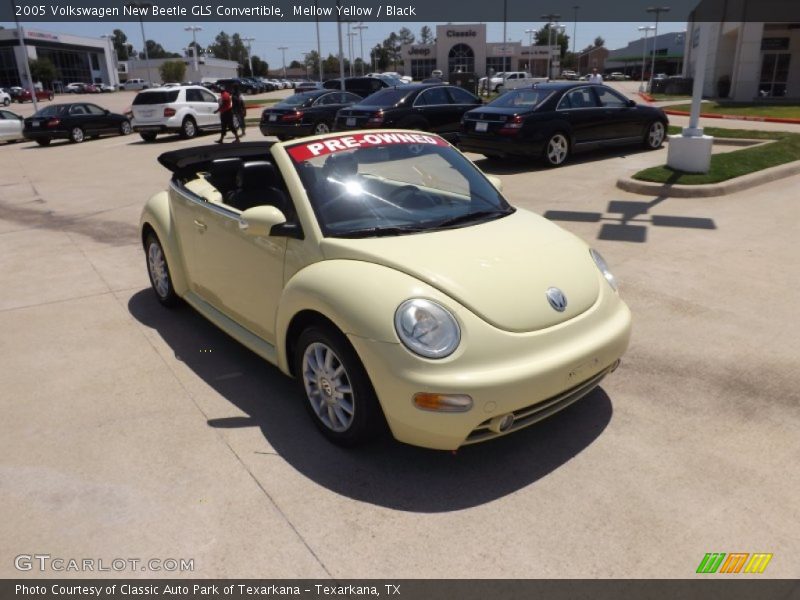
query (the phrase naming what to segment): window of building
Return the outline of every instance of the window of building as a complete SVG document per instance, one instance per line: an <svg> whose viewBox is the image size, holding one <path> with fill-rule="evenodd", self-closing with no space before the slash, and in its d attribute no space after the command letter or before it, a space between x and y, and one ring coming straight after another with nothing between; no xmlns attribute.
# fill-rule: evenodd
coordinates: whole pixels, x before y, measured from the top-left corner
<svg viewBox="0 0 800 600"><path fill-rule="evenodd" d="M488 57L486 60L486 73L497 73L511 70L511 57Z"/></svg>
<svg viewBox="0 0 800 600"><path fill-rule="evenodd" d="M96 71L100 70L98 55L95 53L91 53L90 55L91 59L92 69Z"/></svg>
<svg viewBox="0 0 800 600"><path fill-rule="evenodd" d="M76 82L87 82L93 79L91 73L90 64L87 52L70 50L59 48L52 48L37 45L37 56L40 58L48 58L54 65L59 78L64 84Z"/></svg>
<svg viewBox="0 0 800 600"><path fill-rule="evenodd" d="M425 59L411 59L410 64L410 76L416 81L425 79L431 77L432 70L436 69L436 59L427 58Z"/></svg>
<svg viewBox="0 0 800 600"><path fill-rule="evenodd" d="M767 53L762 56L762 60L761 73L758 93L760 97L782 97L786 95L786 86L788 78L790 60L791 56L789 53Z"/></svg>
<svg viewBox="0 0 800 600"><path fill-rule="evenodd" d="M456 44L450 51L448 55L448 63L449 73L463 72L464 73L470 73L475 71L475 64L474 53L471 47L465 44Z"/></svg>
<svg viewBox="0 0 800 600"><path fill-rule="evenodd" d="M7 87L16 86L20 84L21 79L18 71L13 48L9 47L2 47L0 50L0 87Z"/></svg>

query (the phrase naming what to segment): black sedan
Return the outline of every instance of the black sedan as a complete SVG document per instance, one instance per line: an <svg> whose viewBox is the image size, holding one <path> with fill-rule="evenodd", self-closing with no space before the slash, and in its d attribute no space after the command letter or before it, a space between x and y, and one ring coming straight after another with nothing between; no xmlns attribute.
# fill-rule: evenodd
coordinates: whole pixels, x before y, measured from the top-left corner
<svg viewBox="0 0 800 600"><path fill-rule="evenodd" d="M25 119L23 134L26 139L36 141L39 145L46 146L54 139L67 139L71 142L78 143L83 142L87 138L108 134L129 135L132 130L130 122L124 115L113 113L94 104L82 102L50 105L38 111L32 116Z"/></svg>
<svg viewBox="0 0 800 600"><path fill-rule="evenodd" d="M373 77L347 77L344 81L344 91L350 92L364 98L384 88L390 87L389 80L383 78ZM332 79L324 82L322 85L325 89L336 90L342 90L342 79Z"/></svg>
<svg viewBox="0 0 800 600"><path fill-rule="evenodd" d="M476 152L491 158L501 158L511 155L542 158L548 166L558 166L564 163L571 153L602 147L629 144L639 144L650 149L659 148L664 140L669 119L660 108L639 105L606 85L579 83L540 83L531 87L509 91L483 107L466 113L461 124L459 146L462 151Z"/></svg>
<svg viewBox="0 0 800 600"><path fill-rule="evenodd" d="M274 135L283 140L295 137L328 133L332 128L338 110L351 105L363 99L353 93L328 90L318 90L314 91L297 93L263 111L260 122L260 130L264 136Z"/></svg>
<svg viewBox="0 0 800 600"><path fill-rule="evenodd" d="M343 109L338 112L335 125L336 130L393 127L428 131L447 137L453 137L457 134L462 116L468 111L482 104L481 100L469 92L459 87L446 85L410 84L382 90L371 95L352 107Z"/></svg>

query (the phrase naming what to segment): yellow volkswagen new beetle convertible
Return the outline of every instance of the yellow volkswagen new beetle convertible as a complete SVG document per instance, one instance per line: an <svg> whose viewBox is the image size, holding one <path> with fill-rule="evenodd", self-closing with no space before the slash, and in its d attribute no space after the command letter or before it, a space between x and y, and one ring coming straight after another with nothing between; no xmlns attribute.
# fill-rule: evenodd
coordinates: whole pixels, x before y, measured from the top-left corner
<svg viewBox="0 0 800 600"><path fill-rule="evenodd" d="M142 214L141 231L151 283L159 302L169 306L183 299L225 332L299 381L309 412L323 434L341 446L363 442L387 425L397 440L429 448L451 449L501 436L543 419L584 396L618 365L630 338L630 312L618 295L616 281L601 256L576 237L535 214L511 207L491 180L441 137L417 132L372 130L345 134L331 134L282 143L263 142L182 149L160 155L159 162L174 173L168 189L150 198Z"/></svg>

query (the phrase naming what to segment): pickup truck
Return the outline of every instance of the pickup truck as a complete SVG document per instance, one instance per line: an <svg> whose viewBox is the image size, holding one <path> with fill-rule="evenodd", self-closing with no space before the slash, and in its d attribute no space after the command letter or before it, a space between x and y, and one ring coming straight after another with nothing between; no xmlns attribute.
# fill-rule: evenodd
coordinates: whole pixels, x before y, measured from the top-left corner
<svg viewBox="0 0 800 600"><path fill-rule="evenodd" d="M524 72L499 72L490 78L484 77L479 80L479 90L499 93L500 92L527 86L537 83L547 81L547 77L533 77L530 73Z"/></svg>

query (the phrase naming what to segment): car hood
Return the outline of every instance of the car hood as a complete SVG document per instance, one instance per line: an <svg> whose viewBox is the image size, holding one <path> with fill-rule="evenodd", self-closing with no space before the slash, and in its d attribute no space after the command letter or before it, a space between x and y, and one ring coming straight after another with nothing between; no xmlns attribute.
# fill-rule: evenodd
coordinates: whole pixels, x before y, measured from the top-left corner
<svg viewBox="0 0 800 600"><path fill-rule="evenodd" d="M540 216L518 209L514 214L486 223L461 228L401 236L360 239L324 238L321 246L326 259L344 259L365 261L386 266L410 275L440 290L495 327L512 332L530 332L553 326L582 314L596 302L600 291L599 273L585 243ZM551 287L558 287L567 298L567 308L562 312L556 311L549 303L545 292Z"/></svg>

